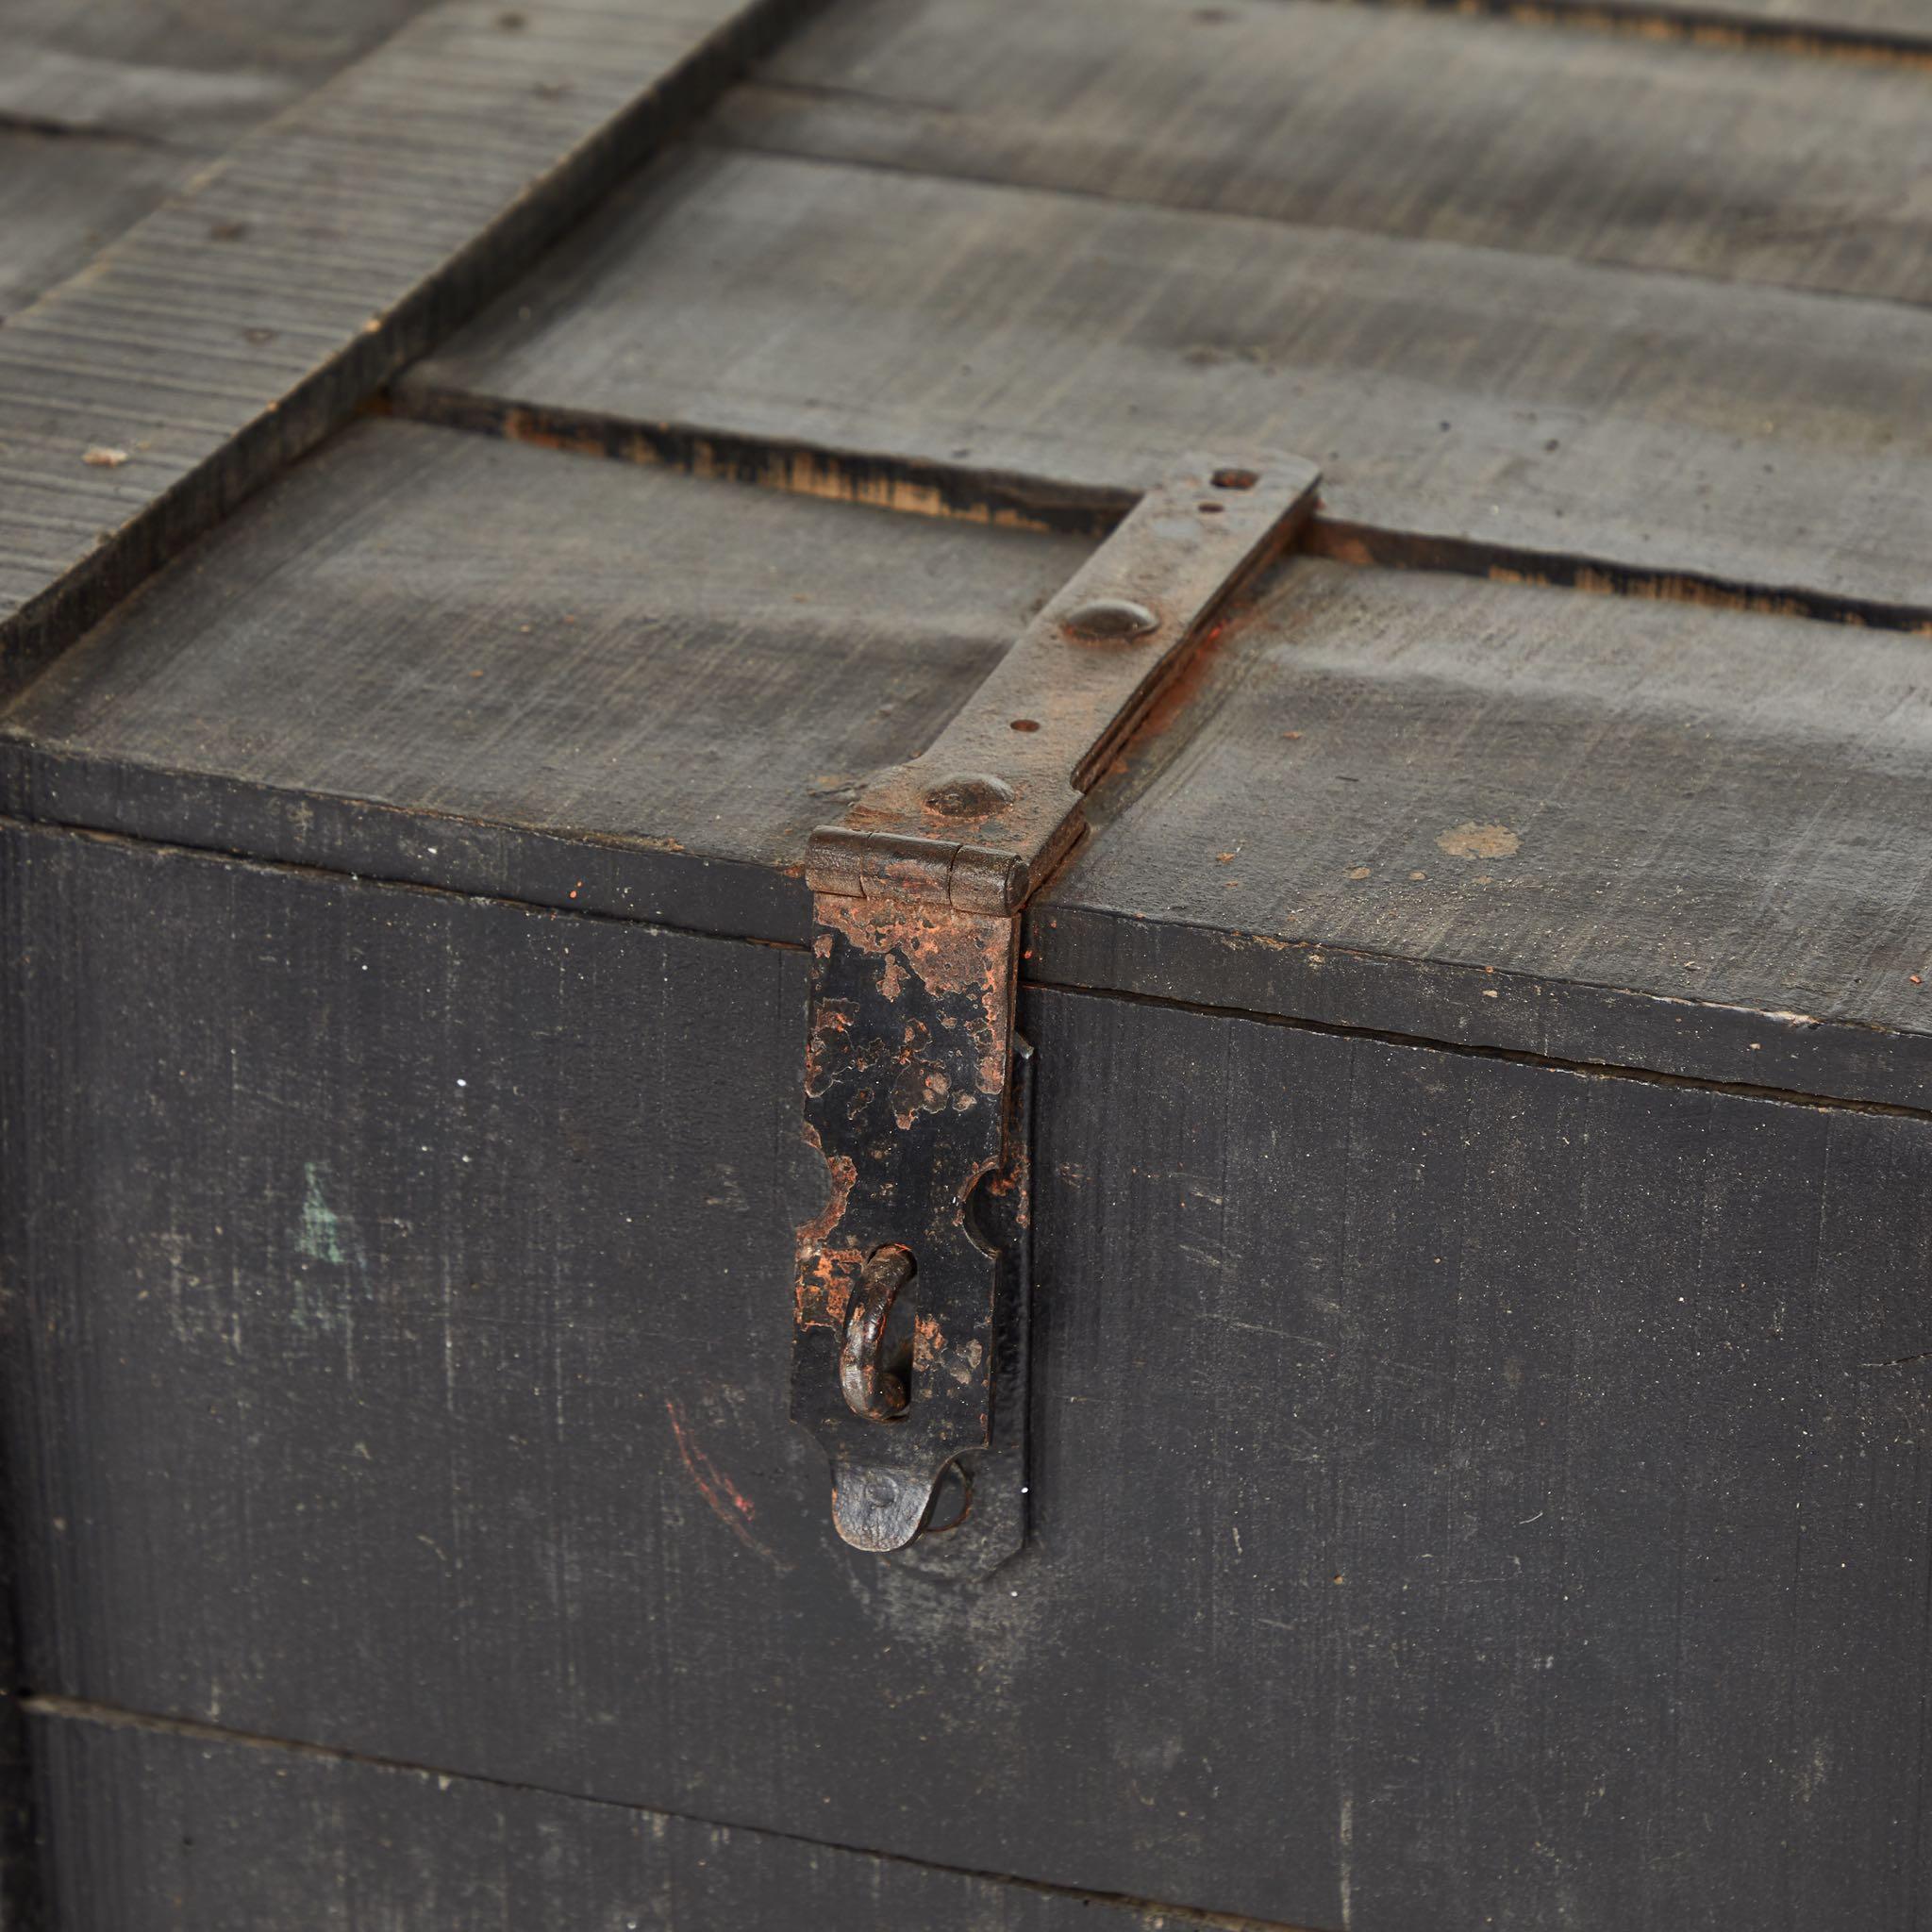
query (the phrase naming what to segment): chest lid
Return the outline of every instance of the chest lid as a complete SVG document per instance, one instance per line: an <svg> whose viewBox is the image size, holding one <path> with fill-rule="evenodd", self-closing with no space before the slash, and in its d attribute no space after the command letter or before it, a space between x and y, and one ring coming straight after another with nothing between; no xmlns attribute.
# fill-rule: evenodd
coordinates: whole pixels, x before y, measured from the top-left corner
<svg viewBox="0 0 1932 1932"><path fill-rule="evenodd" d="M108 616L14 703L0 727L6 808L79 826L774 943L808 941L807 843L886 771L930 747L1130 504L1202 445L1294 450L1323 470L1322 501L1296 547L1228 605L1192 665L1095 779L1085 838L1028 902L1022 980L1877 1106L1926 1105L1927 790L1922 439L1899 429L1932 361L1905 252L1840 245L1909 203L1918 81L1885 65L1792 60L1756 38L1727 49L1281 0L1226 8L972 4L840 8L791 31L731 14L744 84L707 66L698 119L497 300L394 382L384 406L295 465ZM622 90L553 94L577 39L502 36L490 46L576 142ZM546 180L556 223L595 201L609 162ZM380 62L309 110L319 127L398 81ZM386 59L422 63L482 27L441 16ZM101 270L148 277L188 204ZM92 314L77 287L23 318L22 343ZM1691 81L1725 136L1717 150L1669 104ZM272 142L229 169L267 207ZM393 359L434 334L411 323L368 335ZM1833 220L1740 224L1750 198ZM1535 103L1510 143L1490 141L1502 99ZM1857 154L1770 131L1856 129ZM414 296L458 306L425 253ZM125 495L145 471L81 475Z"/></svg>
<svg viewBox="0 0 1932 1932"><path fill-rule="evenodd" d="M1922 972L1932 950L1924 883L1932 821L1923 642L1888 631L1336 561L1297 553L1248 591L1091 795L1091 832L1030 905L1022 977L1514 1052L1893 1105L1924 1105L1929 1074ZM0 735L8 809L82 826L774 942L806 942L809 833L841 815L870 774L924 751L1098 539L901 513L375 420L292 473L116 613L15 703Z"/></svg>

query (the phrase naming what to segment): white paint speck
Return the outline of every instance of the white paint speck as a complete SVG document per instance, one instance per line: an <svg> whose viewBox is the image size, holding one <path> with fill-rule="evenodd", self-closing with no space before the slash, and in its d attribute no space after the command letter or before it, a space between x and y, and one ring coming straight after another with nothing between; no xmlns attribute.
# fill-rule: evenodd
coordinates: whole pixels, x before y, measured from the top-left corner
<svg viewBox="0 0 1932 1932"><path fill-rule="evenodd" d="M1353 1911L1353 1843L1354 1809L1352 1794L1344 1792L1340 1801L1338 1849L1340 1915L1342 1932L1352 1932Z"/></svg>

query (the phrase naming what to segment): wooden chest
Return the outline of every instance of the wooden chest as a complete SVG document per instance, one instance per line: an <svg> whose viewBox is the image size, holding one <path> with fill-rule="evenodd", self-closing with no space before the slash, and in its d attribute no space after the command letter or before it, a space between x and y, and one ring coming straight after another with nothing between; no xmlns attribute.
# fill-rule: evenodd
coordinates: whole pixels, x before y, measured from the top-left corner
<svg viewBox="0 0 1932 1932"><path fill-rule="evenodd" d="M1932 1415L1932 577L1929 574L1932 28L1891 0L1420 8L1299 0L845 0L829 7L443 0L296 104L0 327L0 1380L15 1661L3 1745L6 1924L67 1928L1320 1928L1320 1932L1917 1932L1932 1924L1925 1789Z"/></svg>

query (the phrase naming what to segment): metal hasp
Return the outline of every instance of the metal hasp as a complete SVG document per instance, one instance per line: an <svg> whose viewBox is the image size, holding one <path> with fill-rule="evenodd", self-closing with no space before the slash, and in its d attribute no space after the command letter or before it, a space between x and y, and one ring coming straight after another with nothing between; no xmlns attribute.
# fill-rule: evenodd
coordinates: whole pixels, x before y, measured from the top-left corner
<svg viewBox="0 0 1932 1932"><path fill-rule="evenodd" d="M1226 458L1186 465L1138 501L1075 577L1046 606L928 751L871 778L841 824L815 831L808 850L815 934L805 1099L806 1135L825 1159L829 1193L823 1212L800 1228L791 1414L820 1441L831 1465L834 1524L847 1543L874 1552L954 1544L968 1570L989 1569L1017 1548L1024 1531L1026 1139L1027 1051L1013 1026L1021 907L1084 832L1083 795L1241 583L1289 547L1312 508L1319 472L1299 458ZM960 1510L934 1509L951 1470L965 1488Z"/></svg>

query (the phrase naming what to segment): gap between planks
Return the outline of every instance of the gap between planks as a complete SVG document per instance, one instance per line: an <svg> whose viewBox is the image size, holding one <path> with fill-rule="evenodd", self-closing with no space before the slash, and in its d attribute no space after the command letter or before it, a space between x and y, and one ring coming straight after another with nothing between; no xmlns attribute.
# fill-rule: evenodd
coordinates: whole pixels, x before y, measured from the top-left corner
<svg viewBox="0 0 1932 1932"><path fill-rule="evenodd" d="M573 454L674 468L691 475L908 513L1058 533L1103 537L1130 509L1136 495L1123 490L768 439L678 423L644 423L551 406L534 406L416 383L375 398L373 412ZM1587 554L1545 552L1470 539L1438 537L1324 516L1319 510L1305 527L1298 548L1345 565L1459 575L1507 583L1642 599L1932 636L1932 614L1924 608L1676 572L1651 571Z"/></svg>
<svg viewBox="0 0 1932 1932"><path fill-rule="evenodd" d="M10 696L118 603L276 474L344 424L382 382L444 339L651 155L709 108L720 93L823 0L711 0L692 10L667 0L601 16L591 0L555 5L530 20L464 0L441 0L368 55L240 142L75 275L8 318L0 335L0 504L32 537L0 560L0 697ZM148 317L155 290L192 289L192 304L140 335L133 358L101 312ZM258 311L276 324L229 345L218 381L208 375L204 326ZM290 265L322 247L326 281L290 295ZM390 102L433 92L438 111L422 125L395 119ZM310 342L296 359L275 339L286 331ZM303 308L299 328L275 300Z"/></svg>
<svg viewBox="0 0 1932 1932"><path fill-rule="evenodd" d="M1858 1099L1772 1085L1697 1075L1340 1023L1244 1007L1219 1005L1027 973L1021 969L1022 990L1074 994L1177 1012L1565 1073L1587 1078L1621 1081L1838 1113L1871 1115L1932 1124L1932 1108ZM809 942L754 937L589 908L564 907L387 874L238 854L231 850L58 822L0 815L0 830L75 840L165 858L184 858L308 878L503 907L530 916L613 924L651 933L755 947L803 957ZM1390 957L1307 941L1328 957L1380 959ZM1753 1010L1718 1003L1672 1000L1668 1004L1703 1006L1724 1013ZM1626 989L1590 987L1598 991L1630 991Z"/></svg>
<svg viewBox="0 0 1932 1932"><path fill-rule="evenodd" d="M274 1753L314 1762L353 1766L395 1775L457 1782L675 1823L862 1858L979 1883L997 1884L1047 1898L1141 1914L1155 1924L1203 1928L1203 1932L1307 1932L1307 1928L1118 1893L1098 1891L1021 1875L937 1863L874 1848L835 1843L787 1831L654 1807L481 1774L449 1770L342 1748L230 1729L195 1721L151 1714L64 1695L22 1690L18 1707L31 1717L179 1739L209 1746Z"/></svg>
<svg viewBox="0 0 1932 1932"><path fill-rule="evenodd" d="M1638 0L1324 0L1324 4L1451 14L1473 20L1495 20L1531 27L1565 29L1734 51L1932 69L1932 34L1799 19L1758 18L1716 8L1652 6Z"/></svg>

